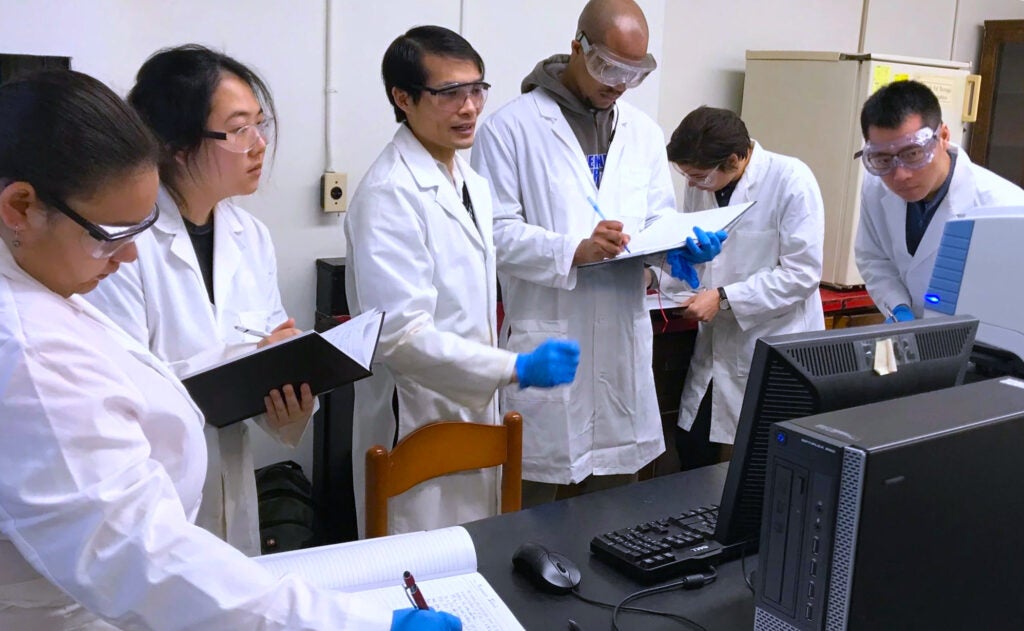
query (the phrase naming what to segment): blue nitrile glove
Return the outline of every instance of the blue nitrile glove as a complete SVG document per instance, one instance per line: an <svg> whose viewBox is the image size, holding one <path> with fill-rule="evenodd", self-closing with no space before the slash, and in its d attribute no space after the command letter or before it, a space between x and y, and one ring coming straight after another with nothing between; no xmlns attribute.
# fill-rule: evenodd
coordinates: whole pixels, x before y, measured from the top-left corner
<svg viewBox="0 0 1024 631"><path fill-rule="evenodd" d="M900 304L893 308L891 317L886 318L885 323L913 321L915 317L910 307L905 304Z"/></svg>
<svg viewBox="0 0 1024 631"><path fill-rule="evenodd" d="M677 279L682 280L689 284L691 288L696 289L700 286L699 276L696 270L691 263L687 261L683 255L684 249L671 250L667 254L666 260L670 267L670 274Z"/></svg>
<svg viewBox="0 0 1024 631"><path fill-rule="evenodd" d="M686 245L679 250L683 259L692 265L709 262L721 252L722 243L727 239L728 235L723 229L716 232L706 232L699 227L694 227L694 233L697 238L695 242L693 237L687 237Z"/></svg>
<svg viewBox="0 0 1024 631"><path fill-rule="evenodd" d="M579 343L573 340L548 339L537 347L533 352L518 355L515 365L515 369L520 388L533 387L552 387L573 382L580 357Z"/></svg>
<svg viewBox="0 0 1024 631"><path fill-rule="evenodd" d="M423 610L415 608L407 608L393 611L391 631L461 631L463 627L460 619L453 615L445 612L440 612L433 609Z"/></svg>

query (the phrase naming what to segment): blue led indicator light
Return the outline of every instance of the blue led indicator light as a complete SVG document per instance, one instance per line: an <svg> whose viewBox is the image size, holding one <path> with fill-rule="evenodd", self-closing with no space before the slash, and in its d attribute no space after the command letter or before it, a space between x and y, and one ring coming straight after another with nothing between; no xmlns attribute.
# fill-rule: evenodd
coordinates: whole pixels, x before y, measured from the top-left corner
<svg viewBox="0 0 1024 631"><path fill-rule="evenodd" d="M933 304L938 304L940 301L940 296L933 293L929 293L924 296L926 302Z"/></svg>
<svg viewBox="0 0 1024 631"><path fill-rule="evenodd" d="M787 437L785 433L780 431L781 432L777 432L775 437L777 442L780 444L785 444L787 440Z"/></svg>

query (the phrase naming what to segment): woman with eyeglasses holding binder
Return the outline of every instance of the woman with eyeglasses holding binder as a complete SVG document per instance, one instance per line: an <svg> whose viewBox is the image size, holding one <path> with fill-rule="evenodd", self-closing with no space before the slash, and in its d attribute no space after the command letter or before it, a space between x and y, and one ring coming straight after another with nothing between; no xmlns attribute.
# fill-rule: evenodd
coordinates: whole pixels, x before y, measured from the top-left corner
<svg viewBox="0 0 1024 631"><path fill-rule="evenodd" d="M390 612L343 592L315 589L294 577L278 578L237 550L192 523L199 509L206 459L202 416L170 368L81 297L137 257L136 243L158 220L158 142L134 111L100 82L78 72L50 71L0 85L0 429L0 629L7 631L108 631L122 628L172 630L271 629L330 629L455 630L459 621L448 614L411 608Z"/></svg>
<svg viewBox="0 0 1024 631"><path fill-rule="evenodd" d="M258 186L268 145L274 140L274 101L268 87L250 68L223 54L195 44L158 51L142 65L128 100L156 133L163 147L160 163L161 189L157 202L163 214L141 244L139 258L88 299L160 358L171 364L179 378L238 354L299 333L282 306L277 279L275 250L266 226L228 198L253 193ZM247 423L241 422L218 429L207 425L209 466L198 523L252 557L261 554L255 479ZM260 426L285 445L296 446L306 428L315 402L306 384L296 391L291 385L266 393L266 414L256 418Z"/></svg>

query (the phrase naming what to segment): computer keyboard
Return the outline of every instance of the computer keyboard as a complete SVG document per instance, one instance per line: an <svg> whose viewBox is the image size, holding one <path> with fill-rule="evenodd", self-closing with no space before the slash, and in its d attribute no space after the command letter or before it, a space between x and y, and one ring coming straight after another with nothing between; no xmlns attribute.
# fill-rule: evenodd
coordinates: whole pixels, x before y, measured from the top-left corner
<svg viewBox="0 0 1024 631"><path fill-rule="evenodd" d="M597 558L611 565L631 577L644 582L660 581L679 576L706 567L710 562L718 560L724 550L723 546L713 539L718 517L718 505L698 508L660 519L643 523L627 528L595 536L591 541L590 548Z"/></svg>

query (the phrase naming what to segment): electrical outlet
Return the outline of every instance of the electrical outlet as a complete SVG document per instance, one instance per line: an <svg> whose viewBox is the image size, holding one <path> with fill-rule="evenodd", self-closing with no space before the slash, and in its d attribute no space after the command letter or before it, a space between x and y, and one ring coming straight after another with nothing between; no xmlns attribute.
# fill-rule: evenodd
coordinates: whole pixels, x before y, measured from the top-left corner
<svg viewBox="0 0 1024 631"><path fill-rule="evenodd" d="M347 174L343 173L329 172L325 172L321 179L321 204L324 212L345 212L347 208L348 191L347 186Z"/></svg>

